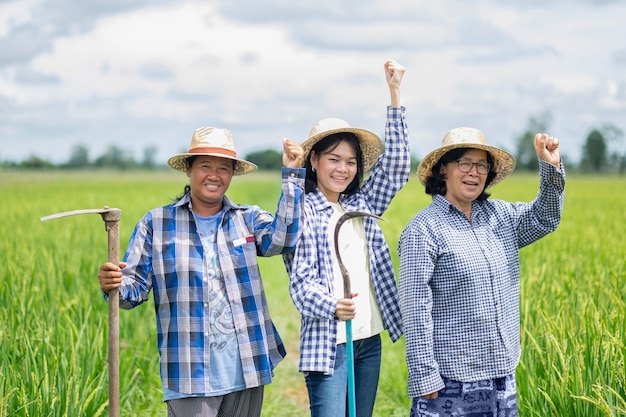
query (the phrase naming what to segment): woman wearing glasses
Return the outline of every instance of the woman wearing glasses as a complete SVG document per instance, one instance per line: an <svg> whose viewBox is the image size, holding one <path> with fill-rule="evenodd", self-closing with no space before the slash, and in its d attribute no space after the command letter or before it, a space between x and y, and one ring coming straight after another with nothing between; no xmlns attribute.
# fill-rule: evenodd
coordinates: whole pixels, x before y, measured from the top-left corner
<svg viewBox="0 0 626 417"><path fill-rule="evenodd" d="M400 260L399 293L406 340L406 354L409 396L413 398L411 416L479 415L496 417L517 415L515 372L520 356L519 280L520 274L518 251L556 229L560 221L564 197L565 176L559 153L559 140L545 134L537 134L533 141L540 164L540 184L537 198L531 203L511 203L499 200L488 200L487 188L496 184L512 172L515 166L515 158L506 151L487 145L483 132L470 128L457 128L446 133L441 146L427 155L418 166L418 176L427 194L433 195L432 203L415 216L403 229L398 246Z"/></svg>

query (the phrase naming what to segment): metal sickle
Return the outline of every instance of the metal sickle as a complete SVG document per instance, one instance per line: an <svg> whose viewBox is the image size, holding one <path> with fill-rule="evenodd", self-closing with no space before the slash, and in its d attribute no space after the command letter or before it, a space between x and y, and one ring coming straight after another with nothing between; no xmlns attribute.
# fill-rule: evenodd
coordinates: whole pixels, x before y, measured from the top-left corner
<svg viewBox="0 0 626 417"><path fill-rule="evenodd" d="M388 221L377 215L368 212L360 211L354 211L352 212L347 212L340 216L336 224L334 232L334 248L341 272L344 286L344 298L352 298L351 295L350 281L349 274L342 261L340 253L338 240L340 229L345 222L353 218L362 217L372 217L381 220Z"/></svg>
<svg viewBox="0 0 626 417"><path fill-rule="evenodd" d="M120 417L120 398L119 375L119 292L118 288L108 291L109 303L109 344L108 348L109 364L109 417ZM105 229L108 234L108 261L118 266L119 261L119 225L121 218L121 209L105 207L101 209L83 209L58 213L42 217L40 221L45 221L70 216L86 214L100 214L105 224Z"/></svg>
<svg viewBox="0 0 626 417"><path fill-rule="evenodd" d="M385 219L381 217L368 212L357 211L347 212L340 216L335 226L334 235L334 248L337 260L342 274L344 291L344 298L352 298L351 293L351 287L349 274L342 261L339 249L338 239L341 226L347 221L353 218L360 217L371 217L386 221ZM354 368L354 358L352 334L352 325L351 320L346 320L346 351L348 367L348 417L356 417L355 383Z"/></svg>

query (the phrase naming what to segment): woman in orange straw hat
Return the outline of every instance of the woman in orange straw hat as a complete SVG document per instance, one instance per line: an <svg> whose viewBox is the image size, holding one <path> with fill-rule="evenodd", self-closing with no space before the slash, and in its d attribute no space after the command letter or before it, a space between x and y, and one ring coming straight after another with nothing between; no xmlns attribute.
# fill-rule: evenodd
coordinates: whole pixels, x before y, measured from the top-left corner
<svg viewBox="0 0 626 417"><path fill-rule="evenodd" d="M150 210L135 226L123 261L118 266L108 262L101 266L98 277L103 291L119 288L120 308L131 309L144 303L152 292L155 305L163 398L167 402L168 416L225 417L260 416L265 385L271 383L274 368L284 357L285 349L270 316L256 256L273 256L292 251L299 237L299 227L304 191L304 173L301 147L287 139L283 143L282 191L275 216L255 205L233 203L225 194L233 177L255 171L256 165L238 157L230 130L203 126L194 132L188 152L173 156L167 162L172 168L186 173L189 180L182 195L174 203Z"/></svg>
<svg viewBox="0 0 626 417"><path fill-rule="evenodd" d="M394 342L402 335L402 329L396 282L389 249L379 226L374 218L355 218L345 223L338 237L339 253L349 272L353 297L345 297L341 269L335 252L333 231L340 217L346 212L360 211L380 216L385 212L394 196L407 182L410 176L410 158L405 109L400 103L400 85L405 69L391 59L383 65L392 103L387 109L385 144L372 132L351 126L341 119L323 119L314 126L307 140L302 143L306 170L306 194L302 223L302 236L294 253L284 257L290 277L290 295L301 316L301 333L299 370L304 373L312 417L346 417L350 366L346 322L350 321L354 343L354 368L357 416L372 416L378 384L381 359L381 333L386 329ZM363 182L364 172L370 169L370 176Z"/></svg>
<svg viewBox="0 0 626 417"><path fill-rule="evenodd" d="M520 278L519 249L536 241L556 229L560 222L563 205L565 181L564 169L560 159L558 140L545 134L536 134L534 144L540 164L540 186L537 198L532 203L510 203L499 200L488 200L487 188L497 183L511 173L515 166L515 158L507 152L487 144L483 132L470 128L457 128L446 133L441 147L428 154L419 165L418 174L427 194L433 195L432 203L415 216L405 227L399 241L400 272L399 289L406 343L406 360L408 368L408 395L413 398L411 416L479 416L492 417L517 416L515 372L520 356L519 282Z"/></svg>

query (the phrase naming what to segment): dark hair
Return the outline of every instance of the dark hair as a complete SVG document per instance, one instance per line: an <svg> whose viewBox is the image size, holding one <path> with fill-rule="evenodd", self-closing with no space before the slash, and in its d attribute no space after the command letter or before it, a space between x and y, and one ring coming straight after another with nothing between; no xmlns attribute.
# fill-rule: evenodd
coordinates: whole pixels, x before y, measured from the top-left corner
<svg viewBox="0 0 626 417"><path fill-rule="evenodd" d="M445 181L446 179L445 175L440 172L442 166L459 159L467 152L475 148L457 148L449 151L443 155L431 169L430 175L426 178L425 185L425 190L426 194L433 195L439 194L443 196L446 194L447 190ZM494 170L493 158L489 152L487 152L487 160L491 167L485 183L485 187L476 200L483 201L490 197L490 194L485 191L485 190L493 180L497 174Z"/></svg>
<svg viewBox="0 0 626 417"><path fill-rule="evenodd" d="M332 151L342 142L348 143L355 151L357 162L357 172L353 180L341 194L350 195L356 193L359 189L364 176L363 161L363 153L357 136L352 133L344 132L340 132L327 136L316 143L310 150L305 163L306 172L305 193L309 193L317 189L317 173L313 171L311 163L311 156L314 152L319 157L324 153Z"/></svg>
<svg viewBox="0 0 626 417"><path fill-rule="evenodd" d="M185 161L186 168L191 168L194 162L198 157L200 155L194 155L186 158ZM184 190L182 194L176 197L175 197L174 201L177 201L184 197L184 196L190 192L191 188L190 184L186 184L184 188ZM233 169L235 169L237 161L233 160L232 159Z"/></svg>
<svg viewBox="0 0 626 417"><path fill-rule="evenodd" d="M190 192L191 188L189 184L186 184L184 188L184 190L182 194L172 199L173 201L177 201L184 197L184 196Z"/></svg>

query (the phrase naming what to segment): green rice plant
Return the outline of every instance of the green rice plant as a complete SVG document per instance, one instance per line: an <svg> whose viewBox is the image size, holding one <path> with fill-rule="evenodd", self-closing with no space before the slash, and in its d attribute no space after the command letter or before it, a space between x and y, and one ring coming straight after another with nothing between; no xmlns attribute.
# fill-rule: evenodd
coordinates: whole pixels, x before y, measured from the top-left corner
<svg viewBox="0 0 626 417"><path fill-rule="evenodd" d="M524 350L517 374L521 415L542 416L613 416L624 415L626 394L624 361L626 352L624 344L626 308L625 261L626 253L622 235L624 197L615 191L624 188L623 178L568 178L563 221L557 232L521 251L522 283L522 345Z"/></svg>
<svg viewBox="0 0 626 417"><path fill-rule="evenodd" d="M68 173L30 173L0 172L0 191L5 201L0 219L0 250L4 262L0 263L0 416L106 416L108 412L108 372L107 365L108 307L97 284L97 267L107 259L107 240L103 222L97 215L72 217L41 223L40 217L60 211L108 206L121 208L120 247L122 254L135 223L147 210L169 202L182 192L188 178L179 172L133 173L92 172ZM556 232L520 251L522 355L517 375L520 416L626 416L625 320L626 316L626 246L623 241L626 179L614 177L572 177L567 178L566 204L562 223ZM153 299L132 311L120 311L120 400L122 416L167 416L160 385ZM260 260L270 310L289 354L277 368L274 381L265 391L263 416L308 416L308 400L303 376L297 371L300 318L290 298L286 273L280 257ZM375 416L408 416L404 338L393 344L384 333L382 365ZM397 267L397 239L406 222L431 201L414 175L383 216L389 222L380 222ZM253 202L273 213L280 190L278 173L235 177L228 194L235 202ZM537 193L538 177L533 175L514 175L492 190L493 197L513 201L530 201Z"/></svg>

